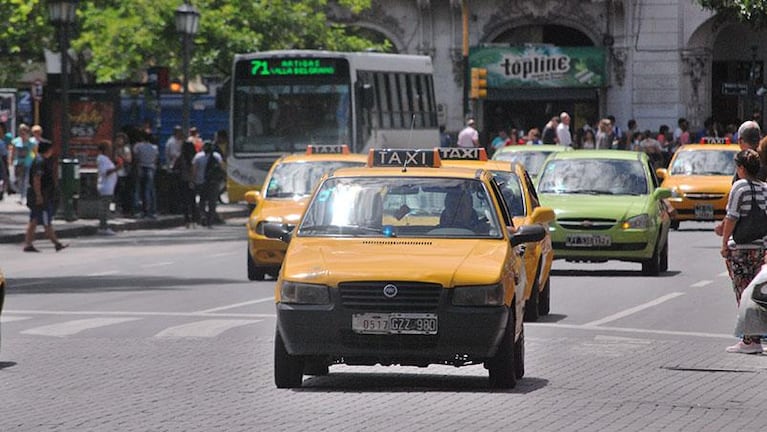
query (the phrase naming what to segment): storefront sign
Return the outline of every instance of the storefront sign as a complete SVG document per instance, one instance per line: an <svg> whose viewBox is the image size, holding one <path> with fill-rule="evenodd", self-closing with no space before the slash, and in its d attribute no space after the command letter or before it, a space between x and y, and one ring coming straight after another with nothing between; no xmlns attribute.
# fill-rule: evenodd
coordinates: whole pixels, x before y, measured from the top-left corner
<svg viewBox="0 0 767 432"><path fill-rule="evenodd" d="M471 67L487 68L488 74L488 89L519 88L590 88L601 87L606 84L605 67L605 50L599 47L559 47L548 45L528 45L524 46L484 46L471 48L469 62Z"/></svg>

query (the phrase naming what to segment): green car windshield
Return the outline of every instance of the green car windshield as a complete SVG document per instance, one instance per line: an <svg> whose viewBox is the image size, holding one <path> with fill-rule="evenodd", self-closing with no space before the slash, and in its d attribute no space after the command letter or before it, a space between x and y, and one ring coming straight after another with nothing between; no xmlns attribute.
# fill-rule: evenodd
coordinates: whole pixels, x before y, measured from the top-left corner
<svg viewBox="0 0 767 432"><path fill-rule="evenodd" d="M552 160L543 168L537 189L539 193L609 195L641 195L648 194L648 185L646 172L641 162L637 160L603 159L565 159L563 160Z"/></svg>
<svg viewBox="0 0 767 432"><path fill-rule="evenodd" d="M551 152L543 151L511 151L507 152L501 152L495 155L494 160L517 162L521 163L526 169L530 175L534 177L538 175L540 169L544 162Z"/></svg>
<svg viewBox="0 0 767 432"><path fill-rule="evenodd" d="M314 161L312 162L299 162L283 163L277 166L270 177L267 182L266 198L299 198L309 196L316 185L322 177L322 176L339 168L361 166L364 164L358 162L344 161Z"/></svg>
<svg viewBox="0 0 767 432"><path fill-rule="evenodd" d="M735 172L735 166L734 157L737 151L719 150L706 150L702 151L679 151L670 169L670 175L691 175L714 176L732 176Z"/></svg>
<svg viewBox="0 0 767 432"><path fill-rule="evenodd" d="M498 220L493 201L483 183L475 179L394 177L340 177L326 180L314 196L298 229L298 236L317 237L360 236L365 237L423 237L446 238L502 238L502 225Z"/></svg>

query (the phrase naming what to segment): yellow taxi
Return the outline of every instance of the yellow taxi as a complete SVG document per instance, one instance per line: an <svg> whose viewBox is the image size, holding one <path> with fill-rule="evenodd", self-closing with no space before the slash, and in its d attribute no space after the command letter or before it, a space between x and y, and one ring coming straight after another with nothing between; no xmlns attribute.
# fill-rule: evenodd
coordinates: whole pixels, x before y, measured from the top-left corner
<svg viewBox="0 0 767 432"><path fill-rule="evenodd" d="M482 167L492 173L502 192L515 226L542 224L547 228L545 237L540 241L530 245L525 251L524 257L527 279L525 290L525 321L537 321L540 315L547 315L550 311L550 272L554 256L550 235L548 233L548 224L556 218L552 208L541 207L531 177L520 162L500 160L488 161L484 148L439 148L441 160L444 166L460 166L472 168Z"/></svg>
<svg viewBox="0 0 767 432"><path fill-rule="evenodd" d="M323 175L336 169L345 167L362 166L368 161L366 155L351 154L347 145L309 145L305 153L287 155L275 161L268 173L261 191L248 191L245 196L246 201L254 207L247 223L248 238L247 255L247 275L249 280L263 280L266 274L276 277L284 257L286 246L283 242L265 237L262 225L267 222L275 222L283 224L292 229L302 215L312 191Z"/></svg>
<svg viewBox="0 0 767 432"><path fill-rule="evenodd" d="M328 175L318 186L297 228L290 233L282 224L266 224L265 235L290 242L275 288L277 317L274 362L275 383L278 388L301 387L304 375L324 375L331 364L426 366L430 364L466 365L483 363L489 371L489 380L492 387L511 388L524 374L524 327L522 318L524 303L525 269L520 256L524 244L542 240L546 229L540 225L514 227L500 190L490 171L442 166L437 150L371 150L367 167L340 169Z"/></svg>
<svg viewBox="0 0 767 432"><path fill-rule="evenodd" d="M661 187L671 189L671 197L666 201L673 207L671 227L678 230L681 221L708 221L721 220L726 213L726 206L735 170L734 157L740 149L738 145L728 144L687 144L678 149L669 164L668 169L660 168L655 172L662 181Z"/></svg>

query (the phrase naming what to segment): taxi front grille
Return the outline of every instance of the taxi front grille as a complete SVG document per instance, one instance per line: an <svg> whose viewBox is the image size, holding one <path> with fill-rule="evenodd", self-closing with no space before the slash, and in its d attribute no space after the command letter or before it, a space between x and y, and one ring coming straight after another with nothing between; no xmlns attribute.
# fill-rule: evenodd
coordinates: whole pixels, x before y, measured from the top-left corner
<svg viewBox="0 0 767 432"><path fill-rule="evenodd" d="M708 193L686 193L685 198L693 200L718 200L722 199L725 195L724 194Z"/></svg>
<svg viewBox="0 0 767 432"><path fill-rule="evenodd" d="M442 286L438 284L411 282L376 282L348 282L339 284L339 290L342 304L346 309L365 311L387 312L432 311L438 308L442 291ZM396 286L396 295L388 298L384 293L384 287L390 284ZM395 290L390 289L386 291L390 295Z"/></svg>
<svg viewBox="0 0 767 432"><path fill-rule="evenodd" d="M574 230L607 230L613 227L618 222L613 219L607 219L595 218L591 219L577 218L563 218L561 219L557 219L557 222L562 228Z"/></svg>

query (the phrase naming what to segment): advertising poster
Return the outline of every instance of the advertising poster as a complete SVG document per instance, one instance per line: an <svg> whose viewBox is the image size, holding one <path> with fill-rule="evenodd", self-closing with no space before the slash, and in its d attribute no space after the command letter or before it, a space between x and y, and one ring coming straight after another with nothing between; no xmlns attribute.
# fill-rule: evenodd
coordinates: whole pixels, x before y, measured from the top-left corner
<svg viewBox="0 0 767 432"><path fill-rule="evenodd" d="M98 154L97 146L100 141L112 141L114 134L115 109L112 101L74 99L69 102L70 135L68 155L62 155L62 157L73 157L78 159L81 170L96 169L96 158ZM61 129L60 104L55 104L54 109L54 115L52 119L54 127L51 137L59 155L61 151Z"/></svg>
<svg viewBox="0 0 767 432"><path fill-rule="evenodd" d="M605 52L602 47L559 47L551 45L527 45L523 46L483 46L471 48L469 59L470 67L487 68L487 89L520 88L594 88L606 85Z"/></svg>

